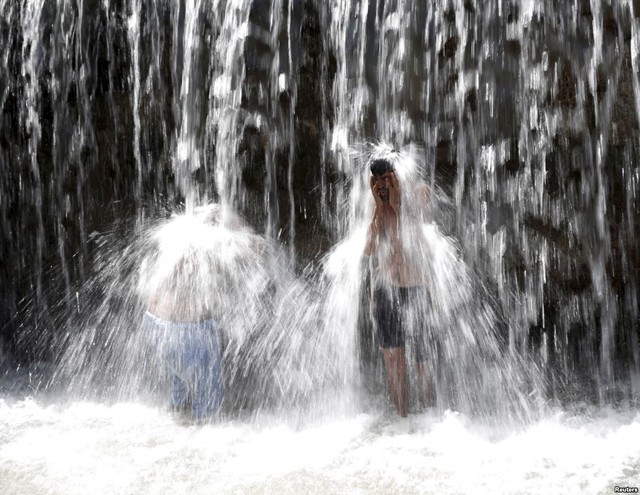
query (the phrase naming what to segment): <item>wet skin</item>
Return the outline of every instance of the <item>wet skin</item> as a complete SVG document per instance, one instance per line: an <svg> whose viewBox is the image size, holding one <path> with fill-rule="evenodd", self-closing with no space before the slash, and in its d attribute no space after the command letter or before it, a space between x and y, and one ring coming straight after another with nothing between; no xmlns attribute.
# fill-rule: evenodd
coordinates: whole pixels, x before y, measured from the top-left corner
<svg viewBox="0 0 640 495"><path fill-rule="evenodd" d="M375 201L374 215L370 226L369 237L365 251L365 255L371 255L376 249L379 240L383 239L390 242L396 247L395 251L399 252L397 231L400 208L400 190L397 179L393 171L388 171L381 175L371 175L370 180L370 189Z"/></svg>
<svg viewBox="0 0 640 495"><path fill-rule="evenodd" d="M420 276L420 259L412 259L410 255L406 256L398 234L400 218L400 188L394 172L388 171L381 175L370 175L370 189L375 201L375 209L369 229L368 238L364 255L372 255L377 250L379 242L386 243L390 248L377 269L384 273L393 286L408 287L420 285L424 283ZM387 385L392 400L399 415L405 417L408 413L408 391L406 358L404 346L381 349L387 377ZM425 374L424 363L417 363L419 388L422 392L424 405L433 405L435 401L435 389L433 379ZM414 194L418 198L424 198L424 218L428 217L428 193L426 188L414 185L415 190L421 192Z"/></svg>
<svg viewBox="0 0 640 495"><path fill-rule="evenodd" d="M386 204L390 203L393 188L397 189L397 181L393 171L388 171L381 175L372 175L370 179L370 186L376 202L381 201Z"/></svg>

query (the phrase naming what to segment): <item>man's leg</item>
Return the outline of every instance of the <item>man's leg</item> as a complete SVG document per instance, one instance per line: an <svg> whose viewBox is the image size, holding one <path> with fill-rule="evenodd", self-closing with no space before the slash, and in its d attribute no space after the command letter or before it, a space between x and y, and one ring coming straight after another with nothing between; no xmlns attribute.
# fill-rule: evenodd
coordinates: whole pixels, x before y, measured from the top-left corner
<svg viewBox="0 0 640 495"><path fill-rule="evenodd" d="M170 375L170 388L169 403L172 410L186 410L188 407L189 398L188 390L183 379L173 371L169 371Z"/></svg>
<svg viewBox="0 0 640 495"><path fill-rule="evenodd" d="M436 390L435 381L430 372L426 362L434 363L434 356L427 351L431 348L436 348L432 333L428 324L429 318L428 311L431 307L430 296L422 286L409 291L405 300L406 318L412 330L411 346L414 355L418 394L418 400L423 408L434 407L436 403Z"/></svg>
<svg viewBox="0 0 640 495"><path fill-rule="evenodd" d="M177 337L177 335L172 335L165 343L165 361L166 373L169 379L169 399L170 407L174 410L187 410L190 404L189 389L190 374L188 357L185 352L185 342ZM177 334L178 330L173 328L172 330Z"/></svg>
<svg viewBox="0 0 640 495"><path fill-rule="evenodd" d="M212 322L207 322L206 333L202 338L200 343L199 356L194 362L198 370L196 374L194 395L193 412L194 416L198 418L202 418L216 414L219 410L223 399L224 393L222 362L222 352L218 329Z"/></svg>
<svg viewBox="0 0 640 495"><path fill-rule="evenodd" d="M434 407L436 404L436 391L434 379L428 374L424 361L418 361L416 364L417 379L418 383L417 385L420 393L420 399L422 402L423 407Z"/></svg>
<svg viewBox="0 0 640 495"><path fill-rule="evenodd" d="M423 335L417 335L414 340L415 348L415 365L417 377L417 385L421 406L427 408L436 406L436 389L434 377L430 373L427 364L427 360L431 358L431 362L436 362L434 354L430 355L427 351L427 344L424 340L427 330L423 328L422 331ZM435 349L435 342L431 341L430 346Z"/></svg>
<svg viewBox="0 0 640 495"><path fill-rule="evenodd" d="M382 350L388 385L389 392L399 415L406 418L408 412L408 389L406 371L406 363L404 347L395 347L393 348L383 348Z"/></svg>

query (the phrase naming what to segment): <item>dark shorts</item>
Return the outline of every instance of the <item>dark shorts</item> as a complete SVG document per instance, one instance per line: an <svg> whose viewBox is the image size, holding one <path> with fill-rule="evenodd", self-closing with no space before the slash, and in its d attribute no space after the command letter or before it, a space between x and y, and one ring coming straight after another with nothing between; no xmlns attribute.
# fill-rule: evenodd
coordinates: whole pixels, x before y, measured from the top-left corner
<svg viewBox="0 0 640 495"><path fill-rule="evenodd" d="M425 344L428 334L428 330L426 308L429 303L427 293L423 287L377 287L374 291L373 315L376 324L379 343L381 348L405 347L405 341L409 339L416 359L423 360L425 356Z"/></svg>

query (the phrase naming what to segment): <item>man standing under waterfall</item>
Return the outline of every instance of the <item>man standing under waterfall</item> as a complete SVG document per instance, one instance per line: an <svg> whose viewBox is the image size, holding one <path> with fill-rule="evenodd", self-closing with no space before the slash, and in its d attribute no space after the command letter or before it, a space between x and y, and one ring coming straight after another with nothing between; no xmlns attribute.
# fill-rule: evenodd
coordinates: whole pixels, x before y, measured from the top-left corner
<svg viewBox="0 0 640 495"><path fill-rule="evenodd" d="M419 178L416 170L403 170L402 178L393 163L398 161L397 156L373 159L370 163L370 189L375 201L375 208L369 228L365 253L372 261L372 299L373 313L387 377L388 390L398 413L404 417L408 415L408 394L406 349L405 340L411 341L410 352L415 359L421 398L426 406L435 404L435 389L432 379L426 375L425 364L426 356L424 342L426 337L425 326L426 314L429 298L426 288L425 264L426 256L421 228L430 219L429 202L429 189Z"/></svg>
<svg viewBox="0 0 640 495"><path fill-rule="evenodd" d="M224 395L222 364L222 344L219 312L213 309L221 306L214 297L220 289L216 285L221 277L215 259L215 250L208 241L215 235L213 228L221 223L219 204L198 208L196 214L177 217L155 235L160 253L154 263L143 269L144 274L141 278L141 286L148 299L143 325L153 344L159 384L167 388L171 409L188 413L195 419L202 420L219 412Z"/></svg>

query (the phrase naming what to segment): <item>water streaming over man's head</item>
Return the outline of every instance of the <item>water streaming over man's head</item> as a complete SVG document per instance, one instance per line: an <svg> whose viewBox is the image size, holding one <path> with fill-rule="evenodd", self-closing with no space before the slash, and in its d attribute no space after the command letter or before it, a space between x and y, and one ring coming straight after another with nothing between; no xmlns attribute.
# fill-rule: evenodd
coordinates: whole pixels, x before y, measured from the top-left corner
<svg viewBox="0 0 640 495"><path fill-rule="evenodd" d="M365 153L351 155L355 162L349 211L353 215L347 223L350 227L344 240L326 257L325 270L329 296L325 303L326 312L336 318L343 330L342 342L358 354L361 385L379 395L384 379L379 365L381 358L375 333L376 325L370 303L371 295L379 284L388 287L392 284L378 268L385 249L370 259L364 255L368 227L372 217L374 200L368 183L370 176L391 171L395 174L400 192L399 235L406 261L405 266L412 284L421 287L418 297L413 298L406 310L408 340L420 341L427 355L417 356L414 345L406 344L410 377L413 382L423 366L435 380L441 409L453 408L489 418L507 414L525 419L537 415L541 404L538 392L542 386L542 378L524 356L510 347L500 306L484 285L483 279L466 264L462 251L453 238L445 236L433 218L447 207L439 204L437 191L431 192L424 180L424 153L418 145L396 150L385 144L370 146ZM410 401L417 407L420 391L413 388Z"/></svg>

